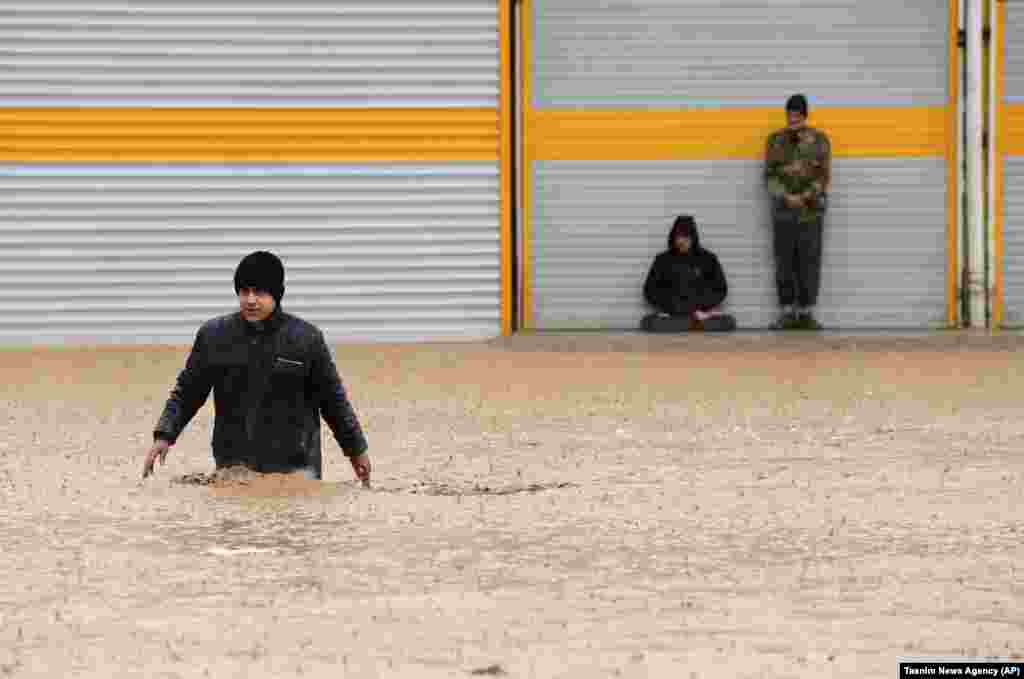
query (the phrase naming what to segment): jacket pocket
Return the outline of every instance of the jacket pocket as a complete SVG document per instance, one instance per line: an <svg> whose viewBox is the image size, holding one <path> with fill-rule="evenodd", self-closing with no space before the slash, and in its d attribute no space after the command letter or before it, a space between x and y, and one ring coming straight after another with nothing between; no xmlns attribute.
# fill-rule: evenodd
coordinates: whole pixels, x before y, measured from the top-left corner
<svg viewBox="0 0 1024 679"><path fill-rule="evenodd" d="M307 373L307 365L304 361L299 361L282 357L275 357L272 369L273 376L292 377L305 377Z"/></svg>

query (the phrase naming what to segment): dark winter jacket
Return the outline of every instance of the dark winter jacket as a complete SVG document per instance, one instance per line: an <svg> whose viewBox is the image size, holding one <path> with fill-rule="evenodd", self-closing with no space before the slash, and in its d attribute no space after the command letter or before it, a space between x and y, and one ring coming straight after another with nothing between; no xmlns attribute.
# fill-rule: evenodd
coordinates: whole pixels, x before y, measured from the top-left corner
<svg viewBox="0 0 1024 679"><path fill-rule="evenodd" d="M367 442L351 406L322 333L315 326L278 309L263 324L251 324L236 313L213 319L200 327L185 367L178 379L153 434L173 444L213 390L215 402L215 415L212 448L217 467L243 465L262 472L284 472L310 468L318 479L322 473L320 416L326 421L345 455L354 456L367 451Z"/></svg>
<svg viewBox="0 0 1024 679"><path fill-rule="evenodd" d="M659 311L673 315L690 315L697 310L705 311L718 306L725 300L728 290L724 272L715 254L701 246L695 221L691 220L677 220L668 237L668 249L657 256L652 264L644 285L644 296L648 303ZM674 246L674 240L680 231L689 234L692 244L686 254L680 253Z"/></svg>

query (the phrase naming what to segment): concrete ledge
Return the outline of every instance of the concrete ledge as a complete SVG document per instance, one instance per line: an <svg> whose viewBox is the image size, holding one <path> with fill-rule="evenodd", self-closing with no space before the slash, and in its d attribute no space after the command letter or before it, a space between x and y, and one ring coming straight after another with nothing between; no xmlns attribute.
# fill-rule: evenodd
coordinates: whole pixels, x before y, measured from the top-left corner
<svg viewBox="0 0 1024 679"><path fill-rule="evenodd" d="M487 344L494 348L512 351L589 352L770 352L910 352L1011 351L1024 350L1024 333L1005 331L944 330L940 331L879 331L828 331L818 332L796 331L777 332L767 331L740 331L726 334L706 333L686 333L675 335L654 335L638 331L550 332L530 332L494 339Z"/></svg>

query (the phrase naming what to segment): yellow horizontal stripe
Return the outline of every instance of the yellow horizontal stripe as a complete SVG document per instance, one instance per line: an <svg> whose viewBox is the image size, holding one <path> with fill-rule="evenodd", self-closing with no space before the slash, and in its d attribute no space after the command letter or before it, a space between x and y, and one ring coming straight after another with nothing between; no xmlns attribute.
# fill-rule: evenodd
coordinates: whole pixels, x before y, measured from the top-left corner
<svg viewBox="0 0 1024 679"><path fill-rule="evenodd" d="M1004 104L998 108L998 128L997 144L999 152L1012 155L1024 155L1024 104Z"/></svg>
<svg viewBox="0 0 1024 679"><path fill-rule="evenodd" d="M256 162L497 161L499 139L497 109L176 109L32 108L26 109L0 108L0 162L136 162L140 161L207 162Z"/></svg>
<svg viewBox="0 0 1024 679"><path fill-rule="evenodd" d="M527 115L526 130L529 158L536 160L663 160L686 159L757 159L763 157L766 136L786 123L782 110L757 108L686 111L602 110L584 111L530 110ZM826 132L832 141L834 157L941 156L945 154L949 116L945 107L920 107L916 108L823 108L812 111L809 124Z"/></svg>

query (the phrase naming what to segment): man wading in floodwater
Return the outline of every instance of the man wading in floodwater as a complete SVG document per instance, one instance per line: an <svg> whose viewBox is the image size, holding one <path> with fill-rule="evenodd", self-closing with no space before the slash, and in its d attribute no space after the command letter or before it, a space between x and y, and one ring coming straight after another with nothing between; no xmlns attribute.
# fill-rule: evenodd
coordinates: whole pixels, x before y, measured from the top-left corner
<svg viewBox="0 0 1024 679"><path fill-rule="evenodd" d="M189 356L154 431L154 442L145 459L142 478L152 475L157 458L163 465L168 451L213 390L216 405L212 449L217 469L241 465L257 472L300 472L315 480L322 477L320 416L326 421L363 485L369 487L371 466L364 434L344 389L322 332L311 324L283 311L280 304L284 291L284 270L281 262L273 253L257 251L243 258L233 277L241 311L207 321L198 331Z"/></svg>

